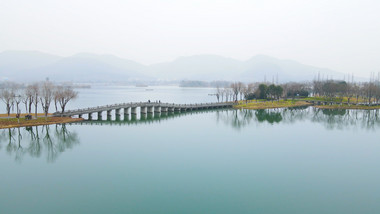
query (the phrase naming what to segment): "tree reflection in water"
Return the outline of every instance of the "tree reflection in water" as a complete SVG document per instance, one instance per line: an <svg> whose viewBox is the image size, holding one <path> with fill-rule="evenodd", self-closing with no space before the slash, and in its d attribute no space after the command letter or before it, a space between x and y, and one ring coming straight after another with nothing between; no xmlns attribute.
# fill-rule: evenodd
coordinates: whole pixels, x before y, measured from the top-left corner
<svg viewBox="0 0 380 214"><path fill-rule="evenodd" d="M378 115L378 110L348 110L340 109L342 110L319 109L314 109L314 116L312 119L313 122L318 122L323 124L329 129L333 129L335 128L340 129L344 129L350 127L360 128L364 129L373 130L380 126L380 121Z"/></svg>
<svg viewBox="0 0 380 214"><path fill-rule="evenodd" d="M295 108L275 109L269 109L251 110L243 109L219 111L216 112L217 121L220 121L236 129L240 129L253 123L257 125L264 123L274 124L279 123L294 123L298 121L309 121L322 124L328 129L342 129L352 127L366 129L374 129L380 126L379 114L379 110L356 110L334 109L319 109L311 107L299 107Z"/></svg>
<svg viewBox="0 0 380 214"><path fill-rule="evenodd" d="M380 126L379 114L379 110L324 110L311 107L301 107L299 108L277 109L249 110L243 109L233 110L229 109L212 111L207 111L216 114L217 122L221 122L238 130L244 127L251 126L259 126L264 123L274 125L280 123L285 123L289 124L301 121L309 121L315 123L321 124L328 129L345 129L350 127L374 130ZM67 130L66 125L57 125L21 128L13 128L0 130L0 150L5 149L8 154L14 157L16 161L21 161L25 155L38 158L46 154L47 162L54 162L60 154L80 143L79 138L76 132ZM164 115L158 119L154 117L137 123L137 121L115 121L117 125L126 124L137 125L141 123L145 124L154 121L159 121L170 118ZM86 123L76 123L79 125L100 125L107 124L112 125L113 121L102 122L94 122L90 121ZM183 114L178 114L173 117L179 117ZM197 114L202 112L193 112Z"/></svg>
<svg viewBox="0 0 380 214"><path fill-rule="evenodd" d="M266 111L265 109L260 109L255 112L256 117L259 122L267 121L272 124L276 122L277 123L279 123L282 119L282 117L281 112Z"/></svg>
<svg viewBox="0 0 380 214"><path fill-rule="evenodd" d="M60 154L69 149L80 143L79 138L76 132L68 131L65 124L56 125L51 125L20 128L12 128L1 130L0 139L0 149L2 149L2 144L6 143L6 150L8 154L15 157L15 160L21 162L25 155L29 155L32 157L41 157L45 152L48 162L54 162Z"/></svg>

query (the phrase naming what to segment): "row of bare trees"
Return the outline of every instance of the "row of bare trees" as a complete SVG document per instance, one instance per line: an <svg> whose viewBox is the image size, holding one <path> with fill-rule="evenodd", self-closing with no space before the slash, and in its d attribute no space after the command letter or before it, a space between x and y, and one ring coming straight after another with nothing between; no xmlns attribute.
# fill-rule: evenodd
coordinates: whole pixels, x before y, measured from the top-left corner
<svg viewBox="0 0 380 214"><path fill-rule="evenodd" d="M264 83L250 83L246 84L241 82L235 82L224 88L217 87L215 95L218 102L229 101L234 101L246 99L259 99L257 98L264 99L269 98L274 99L278 99L282 96L283 90L282 86L272 84L268 86Z"/></svg>
<svg viewBox="0 0 380 214"><path fill-rule="evenodd" d="M241 82L236 82L222 88L218 86L217 86L215 95L217 99L218 102L224 102L233 101L245 99L248 95L248 94L252 93L257 89L256 84L253 83L245 84Z"/></svg>
<svg viewBox="0 0 380 214"><path fill-rule="evenodd" d="M336 98L341 99L346 96L348 103L354 98L358 102L360 97L363 102L371 104L372 103L379 103L380 99L380 82L372 78L367 82L358 82L326 80L322 81L317 80L313 81L312 86L314 96L319 97L326 97L332 99Z"/></svg>
<svg viewBox="0 0 380 214"><path fill-rule="evenodd" d="M58 85L53 83L49 81L45 81L26 85L24 85L13 82L6 82L1 85L0 94L0 98L5 105L7 114L9 119L11 109L16 108L16 114L20 115L21 111L20 104L23 103L25 107L25 113L32 114L32 105L34 108L35 112L35 118L37 118L38 108L39 103L46 118L53 102L57 112L59 107L62 113L64 112L67 104L70 100L77 98L78 94L72 87L68 86Z"/></svg>

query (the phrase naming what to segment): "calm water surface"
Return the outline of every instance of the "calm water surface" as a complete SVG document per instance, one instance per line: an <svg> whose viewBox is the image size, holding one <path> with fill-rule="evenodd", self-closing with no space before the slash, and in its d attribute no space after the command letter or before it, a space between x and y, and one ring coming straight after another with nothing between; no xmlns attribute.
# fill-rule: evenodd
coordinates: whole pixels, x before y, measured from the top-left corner
<svg viewBox="0 0 380 214"><path fill-rule="evenodd" d="M145 118L123 118L119 121L96 121L67 125L56 125L27 128L0 130L0 213L293 213L380 213L380 173L378 165L380 161L380 148L379 137L380 121L376 111L343 111L317 110L310 108L281 110L227 110L205 111L168 115L152 115ZM189 90L188 94L199 94L198 101L210 99L207 95ZM110 95L110 102L118 99L119 93L114 96Z"/></svg>

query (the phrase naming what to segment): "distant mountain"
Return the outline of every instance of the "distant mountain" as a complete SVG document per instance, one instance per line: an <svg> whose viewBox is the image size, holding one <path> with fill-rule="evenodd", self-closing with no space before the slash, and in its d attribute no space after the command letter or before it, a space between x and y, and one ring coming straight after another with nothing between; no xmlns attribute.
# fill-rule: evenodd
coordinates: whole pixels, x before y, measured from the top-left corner
<svg viewBox="0 0 380 214"><path fill-rule="evenodd" d="M205 80L209 81L223 79L229 79L233 78L236 72L240 72L242 67L242 63L240 61L230 58L223 57L215 55L194 55L196 56L181 57L171 62L155 64L149 66L149 70L151 75L155 77L160 79L173 80L190 79L197 80Z"/></svg>
<svg viewBox="0 0 380 214"><path fill-rule="evenodd" d="M116 68L123 70L126 70L130 72L144 72L146 71L146 66L131 60L125 59L112 55L107 54L101 55L86 53L82 53L74 55L74 57L90 59L97 60L97 61L111 65ZM135 74L138 75L137 73Z"/></svg>
<svg viewBox="0 0 380 214"><path fill-rule="evenodd" d="M30 70L33 69L38 68L52 64L60 60L62 57L57 56L36 51L5 51L0 54L0 78L9 78L11 79L15 78L17 79L26 77L32 75Z"/></svg>
<svg viewBox="0 0 380 214"><path fill-rule="evenodd" d="M68 57L61 57L34 51L7 51L0 54L0 79L4 79L26 81L34 81L43 80L46 78L57 81L128 81L140 79L149 79L142 72L146 67L135 62L110 55L99 55L83 53Z"/></svg>
<svg viewBox="0 0 380 214"><path fill-rule="evenodd" d="M0 80L5 79L20 81L32 81L43 80L48 77L50 79L56 81L105 81L166 80L170 81L191 80L214 81L214 80L229 81L263 81L265 77L268 82L278 77L279 82L311 80L316 77L319 72L321 76L332 76L335 78L343 78L343 74L328 69L315 67L303 64L290 60L284 60L262 55L258 55L246 61L241 61L230 58L214 55L198 55L182 57L170 62L154 64L146 66L133 61L110 55L101 55L85 53L78 54L68 57L62 57L35 51L5 51L0 54Z"/></svg>
<svg viewBox="0 0 380 214"><path fill-rule="evenodd" d="M340 79L343 78L344 74L328 69L305 65L295 61L278 59L276 58L263 55L258 55L244 62L243 71L240 76L242 78L250 81L254 80L259 81L263 81L265 77L267 81L272 81L272 79L276 80L277 76L280 82L295 81L302 81L309 80L309 81L318 76L318 74L325 77L328 76Z"/></svg>
<svg viewBox="0 0 380 214"><path fill-rule="evenodd" d="M62 59L62 57L54 55L44 53L36 51L5 51L0 53L0 67L3 69L9 68L16 69L27 69L39 67L51 64L58 61L58 60Z"/></svg>
<svg viewBox="0 0 380 214"><path fill-rule="evenodd" d="M234 59L213 55L194 55L196 56L183 57L168 63L155 64L150 66L151 75L160 78L171 80L175 79L179 80L183 79L200 80L213 81L211 80L246 81L262 81L266 78L267 81L278 78L280 82L291 81L298 81L311 80L317 76L318 74L326 76L328 75L337 78L343 78L343 74L329 69L315 67L302 64L295 61L287 60L283 60L263 55L258 55L246 61L239 61Z"/></svg>
<svg viewBox="0 0 380 214"><path fill-rule="evenodd" d="M64 58L50 65L31 70L34 73L39 73L40 76L48 77L53 80L76 81L116 81L125 81L132 80L137 78L141 78L144 76L142 74L136 71L120 68L110 64L92 58L88 58L79 56L74 56L70 57Z"/></svg>

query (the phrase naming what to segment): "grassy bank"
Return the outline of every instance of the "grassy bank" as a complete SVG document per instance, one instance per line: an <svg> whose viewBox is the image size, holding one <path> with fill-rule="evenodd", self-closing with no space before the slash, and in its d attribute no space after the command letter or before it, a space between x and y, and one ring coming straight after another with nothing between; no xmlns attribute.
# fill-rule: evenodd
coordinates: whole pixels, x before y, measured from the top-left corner
<svg viewBox="0 0 380 214"><path fill-rule="evenodd" d="M25 120L24 118L20 118L20 122L19 124L16 118L9 118L11 119L5 118L1 118L0 121L0 129L10 128L19 127L33 126L54 124L65 123L75 122L83 120L83 118L60 117L49 117L46 119L43 117L31 120Z"/></svg>
<svg viewBox="0 0 380 214"><path fill-rule="evenodd" d="M280 108L297 107L306 106L310 106L311 104L304 101L296 101L290 100L284 101L286 100L283 100L279 101L273 101L259 102L252 102L244 103L246 102L241 102L237 105L234 106L234 108L253 109L267 109Z"/></svg>
<svg viewBox="0 0 380 214"><path fill-rule="evenodd" d="M365 110L369 110L380 109L380 106L371 106L355 105L351 105L344 104L340 105L325 105L313 106L320 109L352 109Z"/></svg>

